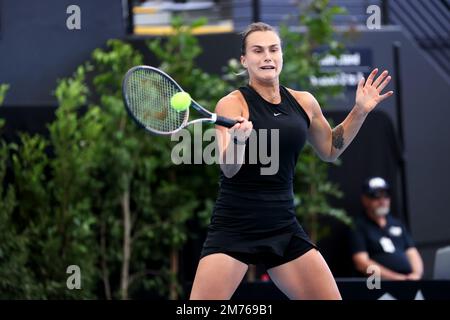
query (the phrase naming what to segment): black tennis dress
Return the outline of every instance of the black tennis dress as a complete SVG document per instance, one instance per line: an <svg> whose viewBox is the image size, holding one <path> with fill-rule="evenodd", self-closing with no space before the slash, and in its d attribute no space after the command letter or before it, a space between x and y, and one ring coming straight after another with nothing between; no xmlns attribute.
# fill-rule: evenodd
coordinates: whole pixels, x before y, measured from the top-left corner
<svg viewBox="0 0 450 320"><path fill-rule="evenodd" d="M295 259L315 247L296 219L293 197L293 179L298 156L306 141L306 134L311 121L303 109L287 89L280 85L281 104L273 104L265 100L250 86L239 88L247 103L249 110L249 119L252 123L258 139L258 149L266 144L266 152L255 152L255 144L249 145L250 138L246 141L245 162L233 177L227 178L221 171L219 192L214 208L206 239L203 246L201 257L216 253L225 253L247 264L263 264L268 269ZM275 151L271 154L272 135L276 135L272 129L278 129L279 143L279 157L278 170L274 171ZM272 175L261 174L261 169L270 168ZM261 157L262 153L268 157Z"/></svg>

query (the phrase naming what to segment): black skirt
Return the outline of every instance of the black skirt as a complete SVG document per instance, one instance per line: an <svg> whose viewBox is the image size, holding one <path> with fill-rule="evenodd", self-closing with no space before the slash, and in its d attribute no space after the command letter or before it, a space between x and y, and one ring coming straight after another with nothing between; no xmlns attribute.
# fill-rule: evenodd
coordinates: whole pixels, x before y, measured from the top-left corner
<svg viewBox="0 0 450 320"><path fill-rule="evenodd" d="M311 241L296 219L292 193L264 193L253 194L245 193L237 194L231 191L221 190L217 199L202 252L201 258L214 253L226 253L248 264L263 264L269 268L294 259L313 248L317 248Z"/></svg>

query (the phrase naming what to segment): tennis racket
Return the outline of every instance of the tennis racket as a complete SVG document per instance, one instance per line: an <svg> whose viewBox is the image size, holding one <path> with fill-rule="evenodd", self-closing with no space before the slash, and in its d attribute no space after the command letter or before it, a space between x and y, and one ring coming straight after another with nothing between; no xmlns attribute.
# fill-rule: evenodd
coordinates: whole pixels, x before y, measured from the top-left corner
<svg viewBox="0 0 450 320"><path fill-rule="evenodd" d="M124 78L122 90L126 108L132 119L141 127L153 134L160 135L168 135L173 134L191 124L202 122L214 123L229 128L235 125L238 121L222 117L209 111L193 100L188 108L182 111L178 111L171 107L170 101L172 96L179 92L183 91L180 85L168 75L162 71L156 68L148 66L136 66L128 70ZM190 106L200 113L203 117L188 122Z"/></svg>

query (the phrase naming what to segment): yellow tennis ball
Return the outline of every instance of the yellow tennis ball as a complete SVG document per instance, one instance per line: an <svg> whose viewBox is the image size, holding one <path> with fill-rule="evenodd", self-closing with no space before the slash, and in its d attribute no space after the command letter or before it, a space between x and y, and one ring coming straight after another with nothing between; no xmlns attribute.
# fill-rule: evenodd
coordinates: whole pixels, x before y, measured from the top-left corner
<svg viewBox="0 0 450 320"><path fill-rule="evenodd" d="M180 112L185 110L190 106L191 102L191 98L188 92L179 92L172 96L172 97L170 101L171 107Z"/></svg>

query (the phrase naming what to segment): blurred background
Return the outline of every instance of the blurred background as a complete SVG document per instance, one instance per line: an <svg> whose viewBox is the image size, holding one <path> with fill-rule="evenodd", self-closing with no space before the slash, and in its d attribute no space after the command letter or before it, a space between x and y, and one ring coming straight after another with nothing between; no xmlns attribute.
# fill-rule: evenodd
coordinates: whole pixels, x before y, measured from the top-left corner
<svg viewBox="0 0 450 320"><path fill-rule="evenodd" d="M201 104L212 110L219 99L246 81L239 75L240 33L251 22L262 21L277 27L283 40L284 66L281 80L286 86L311 92L317 97L330 123L338 124L353 107L357 81L376 67L389 70L394 78L389 87L396 95L380 105L367 119L358 136L336 164L322 163L307 146L298 162L295 190L298 219L320 248L336 278L345 298L378 298L382 293L368 292L364 281L356 288L347 235L355 217L361 214L360 193L362 181L368 176L381 175L392 185L392 213L406 224L425 262L424 280L405 294L406 299L418 288L432 296L438 286L434 273L436 251L450 244L450 143L450 89L450 2L446 0L219 0L211 1L61 0L0 0L0 299L183 299L188 296L218 189L218 166L204 164L174 165L169 157L174 143L166 137L153 137L138 129L127 117L122 101L121 78L130 67L141 64L151 65L165 70ZM235 298L284 298L258 266L250 269ZM78 266L81 276L81 289L69 289L69 266Z"/></svg>

